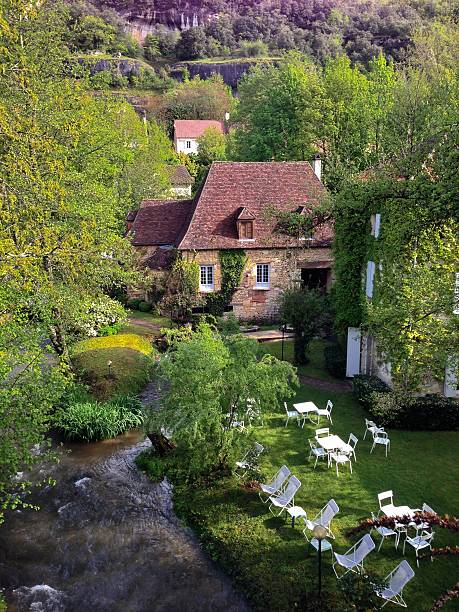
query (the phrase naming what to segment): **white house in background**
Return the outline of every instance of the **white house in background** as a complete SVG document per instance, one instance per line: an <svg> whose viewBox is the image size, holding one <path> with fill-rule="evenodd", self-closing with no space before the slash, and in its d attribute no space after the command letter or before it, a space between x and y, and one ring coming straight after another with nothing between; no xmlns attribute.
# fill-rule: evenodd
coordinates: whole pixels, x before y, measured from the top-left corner
<svg viewBox="0 0 459 612"><path fill-rule="evenodd" d="M391 386L391 364L386 362L377 347L375 338L369 334L363 334L359 328L348 327L347 346L346 377L352 377L359 374L375 375ZM431 391L441 391L446 397L459 398L459 382L456 374L450 362L446 364L444 380L440 386L432 388ZM374 261L367 261L365 280L365 294L368 300L372 300L376 266ZM380 231L381 215L378 213L371 216L371 234L375 239L379 238ZM454 290L455 298L454 314L459 314L459 273L456 273Z"/></svg>
<svg viewBox="0 0 459 612"><path fill-rule="evenodd" d="M224 134L226 131L225 123L223 121L211 120L174 120L174 147L177 153L196 154L199 148L198 140L208 128L216 128L220 133Z"/></svg>

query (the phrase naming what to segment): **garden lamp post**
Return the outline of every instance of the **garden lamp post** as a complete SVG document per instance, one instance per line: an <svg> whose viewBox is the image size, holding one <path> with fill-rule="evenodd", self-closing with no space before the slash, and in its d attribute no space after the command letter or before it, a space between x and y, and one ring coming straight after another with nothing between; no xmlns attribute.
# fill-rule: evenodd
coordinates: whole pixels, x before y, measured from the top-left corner
<svg viewBox="0 0 459 612"><path fill-rule="evenodd" d="M317 540L318 544L318 596L320 600L321 594L322 579L321 572L321 562L322 544L322 540L326 539L327 531L323 526L319 525L315 525L313 532L313 537Z"/></svg>
<svg viewBox="0 0 459 612"><path fill-rule="evenodd" d="M110 359L107 363L108 367L108 376L110 379L111 375L111 370L112 362Z"/></svg>
<svg viewBox="0 0 459 612"><path fill-rule="evenodd" d="M282 338L281 355L281 359L283 362L284 358L284 337L286 328L286 324L282 324L280 329L282 333Z"/></svg>

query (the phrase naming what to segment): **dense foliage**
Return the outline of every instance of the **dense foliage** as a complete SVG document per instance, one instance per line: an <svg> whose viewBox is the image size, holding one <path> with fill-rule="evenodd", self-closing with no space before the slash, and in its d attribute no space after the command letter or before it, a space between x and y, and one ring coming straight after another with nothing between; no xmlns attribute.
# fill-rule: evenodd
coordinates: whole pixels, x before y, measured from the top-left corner
<svg viewBox="0 0 459 612"><path fill-rule="evenodd" d="M428 430L432 431L445 430L455 430L459 428L459 406L456 400L436 395L429 395L418 397L399 392L393 392L386 384L376 377L359 375L354 377L353 382L354 391L359 401L369 413L372 418L380 426L411 430Z"/></svg>
<svg viewBox="0 0 459 612"><path fill-rule="evenodd" d="M404 58L406 50L410 47L415 30L433 19L445 16L454 16L457 10L457 3L438 0L409 0L405 2L394 0L324 0L256 0L249 2L245 0L233 0L229 2L205 0L182 1L155 0L154 7L146 0L99 0L98 4L116 9L122 13L142 17L148 14L159 22L153 34L157 39L156 49L163 55L171 55L174 51L171 44L163 43L164 37L160 34L164 25L171 29L182 28L181 38L176 45L176 51L182 59L193 59L206 57L235 55L252 43L256 43L273 53L285 50L297 49L321 61L330 56L346 53L352 61L364 64L381 52L397 61Z"/></svg>
<svg viewBox="0 0 459 612"><path fill-rule="evenodd" d="M247 262L247 256L243 250L219 250L219 256L221 271L221 289L206 296L206 304L211 314L216 315L222 315L228 307L236 289L239 286L244 268Z"/></svg>
<svg viewBox="0 0 459 612"><path fill-rule="evenodd" d="M241 335L222 336L207 324L201 324L195 332L189 334L189 338L178 341L159 363L159 373L166 383L164 399L161 406L150 413L147 424L150 432L161 427L170 433L182 456L181 469L185 471L186 477L192 479L223 469L233 469L235 461L250 443L250 437L233 424L245 416L249 398L262 414L293 394L293 388L297 383L296 371L289 363L280 361L269 355L261 355L257 342Z"/></svg>

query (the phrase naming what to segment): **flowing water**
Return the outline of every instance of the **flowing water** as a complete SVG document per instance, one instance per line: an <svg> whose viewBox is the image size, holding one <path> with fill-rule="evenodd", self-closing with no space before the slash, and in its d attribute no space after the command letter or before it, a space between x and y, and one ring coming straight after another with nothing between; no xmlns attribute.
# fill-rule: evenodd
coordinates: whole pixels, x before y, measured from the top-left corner
<svg viewBox="0 0 459 612"><path fill-rule="evenodd" d="M5 524L0 527L0 585L6 589L9 611L58 612L82 612L217 611L236 612L249 610L246 603L233 589L229 581L203 552L191 532L183 528L173 512L171 490L167 482L153 484L136 468L135 457L151 443L142 440L139 434L132 432L113 440L92 444L66 445L72 452L65 454L59 464L47 469L57 481L56 486L43 489L34 500L42 507L38 512L30 510L10 513Z"/></svg>

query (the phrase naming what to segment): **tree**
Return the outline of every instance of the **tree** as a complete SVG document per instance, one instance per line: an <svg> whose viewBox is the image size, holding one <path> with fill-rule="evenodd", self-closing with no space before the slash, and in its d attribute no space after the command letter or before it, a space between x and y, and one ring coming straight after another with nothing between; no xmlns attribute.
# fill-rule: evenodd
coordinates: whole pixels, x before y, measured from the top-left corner
<svg viewBox="0 0 459 612"><path fill-rule="evenodd" d="M176 54L178 59L183 60L194 60L205 56L207 47L207 43L205 31L202 27L194 27L183 31L179 40L176 45Z"/></svg>
<svg viewBox="0 0 459 612"><path fill-rule="evenodd" d="M295 54L288 54L279 66L267 65L253 67L242 80L239 87L239 103L236 116L235 147L238 159L245 161L292 160L303 160L310 159L314 153L317 140L322 131L323 111L323 89L317 72L313 65Z"/></svg>
<svg viewBox="0 0 459 612"><path fill-rule="evenodd" d="M131 189L125 189L121 179L123 173L149 144L144 125L129 104L88 95L84 77L79 83L67 76L69 59L65 43L65 11L47 4L37 9L35 4L18 0L4 0L0 14L0 153L2 160L0 168L0 445L0 494L2 507L17 504L17 489L28 485L13 481L14 474L30 467L38 460L32 446L41 442L50 423L50 413L71 378L69 346L79 322L85 317L88 303L113 287L130 279L131 246L122 235L125 213L130 206Z"/></svg>
<svg viewBox="0 0 459 612"><path fill-rule="evenodd" d="M189 340L181 341L161 359L159 366L160 375L166 381L166 394L160 410L151 418L163 427L171 430L179 451L186 455L182 466L190 479L224 469L233 468L235 460L251 440L232 425L247 409L247 398L253 399L260 412L271 411L280 405L281 401L293 395L293 388L298 385L295 370L289 363L280 361L270 355L262 355L256 342L241 335L234 335L223 338L208 325L202 323Z"/></svg>
<svg viewBox="0 0 459 612"><path fill-rule="evenodd" d="M232 112L234 101L230 88L225 85L221 76L216 75L208 79L201 79L197 76L178 85L163 95L156 113L159 121L167 126L168 131L172 131L173 121L177 119L213 119L223 121L226 112Z"/></svg>
<svg viewBox="0 0 459 612"><path fill-rule="evenodd" d="M326 296L315 290L310 290L305 289L292 289L284 291L279 298L279 305L280 315L283 323L291 325L293 327L295 335L294 340L294 360L296 364L300 365L308 362L307 352L311 341L318 333L322 331L328 322L328 306Z"/></svg>
<svg viewBox="0 0 459 612"><path fill-rule="evenodd" d="M217 129L212 127L205 130L202 136L197 139L199 147L198 152L195 157L198 168L196 175L196 185L199 186L212 163L215 161L222 161L226 160L226 137Z"/></svg>

